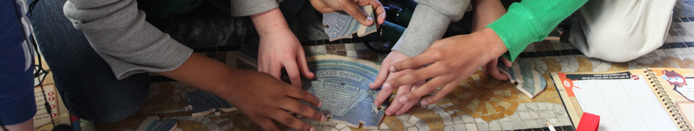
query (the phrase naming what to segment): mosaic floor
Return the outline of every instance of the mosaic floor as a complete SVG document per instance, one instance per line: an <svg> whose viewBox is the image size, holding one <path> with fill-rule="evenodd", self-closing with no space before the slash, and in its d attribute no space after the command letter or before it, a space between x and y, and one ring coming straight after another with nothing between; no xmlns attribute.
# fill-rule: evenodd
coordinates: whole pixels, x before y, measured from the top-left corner
<svg viewBox="0 0 694 131"><path fill-rule="evenodd" d="M435 130L454 131L503 130L549 130L547 123L551 123L557 131L574 130L553 84L548 84L546 90L533 99L529 98L521 93L506 81L499 81L485 75L478 71L461 84L440 102L427 106L415 106L405 114L398 116L387 116L379 126L379 130L394 130L421 131ZM626 63L614 63L585 57L569 43L562 43L557 40L550 39L530 45L520 56L522 61L528 63L544 77L550 83L549 72L592 72L622 70L653 67L694 68L694 6L694 0L679 0L674 13L672 26L664 46L657 50L644 56ZM96 130L134 130L148 117L170 118L178 123L176 130L261 130L261 128L253 123L249 119L238 112L223 113L219 116L211 115L192 117L191 112L185 109L187 93L198 90L183 83L153 77L155 82L151 84L148 101L140 112L121 122L108 124L96 123ZM332 54L374 61L381 61L386 56L369 51L359 40L346 40L334 42L317 41L301 41L308 55ZM235 57L234 51L218 51L214 52L199 52L236 67L253 70L252 66ZM316 126L317 130L341 131L358 130L364 130L359 128L350 128L345 125L304 119L306 123Z"/></svg>

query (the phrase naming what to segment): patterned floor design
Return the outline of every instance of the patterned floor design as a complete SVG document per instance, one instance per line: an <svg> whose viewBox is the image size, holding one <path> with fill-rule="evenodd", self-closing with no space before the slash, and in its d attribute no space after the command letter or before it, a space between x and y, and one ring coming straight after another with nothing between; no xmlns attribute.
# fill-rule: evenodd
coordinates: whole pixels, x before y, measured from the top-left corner
<svg viewBox="0 0 694 131"><path fill-rule="evenodd" d="M489 130L548 130L546 122L552 123L557 131L574 130L553 84L548 84L547 89L534 99L530 99L516 90L507 81L498 81L485 75L478 71L470 77L441 101L428 106L415 106L405 114L398 116L386 116L378 129L382 130L406 130L410 131L425 130L466 131ZM521 55L519 60L525 61L542 74L547 81L552 81L549 77L549 72L592 72L622 70L653 67L694 68L694 6L694 0L679 0L674 12L672 26L664 46L657 50L635 60L623 63L614 63L585 57L569 43L562 43L556 40L548 40L532 44ZM108 124L102 123L96 123L96 130L135 130L142 121L148 117L154 116L173 119L178 123L177 130L261 130L258 126L252 123L248 118L237 112L223 113L219 116L209 115L194 117L190 116L191 112L185 109L186 94L198 89L179 82L171 81L165 78L154 76L151 86L147 104L136 114L121 122ZM332 54L374 61L381 61L386 55L371 52L358 40L344 40L333 42L322 40L303 41L307 55ZM231 51L216 51L214 50L195 50L203 54L239 68L252 69L250 65L236 58ZM326 122L318 122L305 119L306 123L316 126L318 130L343 131L364 129L350 128L345 125Z"/></svg>

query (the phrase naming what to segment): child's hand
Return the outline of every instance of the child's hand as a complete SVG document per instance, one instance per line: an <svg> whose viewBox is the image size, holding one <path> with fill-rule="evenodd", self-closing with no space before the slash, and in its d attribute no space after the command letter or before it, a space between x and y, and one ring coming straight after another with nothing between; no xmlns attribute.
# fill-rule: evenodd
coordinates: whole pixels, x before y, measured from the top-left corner
<svg viewBox="0 0 694 131"><path fill-rule="evenodd" d="M374 82L368 86L372 89L379 89L384 82L393 78L399 77L407 73L413 72L409 69L398 72L390 72L388 68L394 63L410 58L410 57L404 54L397 51L392 51L383 61L378 75ZM421 97L418 97L406 102L394 101L386 110L386 115L391 115L395 113L397 115L404 113L412 107ZM374 102L375 105L381 105L385 101L389 99L391 95L395 88L389 87L382 87ZM415 89L424 83L424 81L416 82L418 83L399 86L396 98L396 101L403 94L407 93Z"/></svg>
<svg viewBox="0 0 694 131"><path fill-rule="evenodd" d="M272 131L280 130L275 125L272 120L274 120L291 128L303 131L308 131L314 128L288 113L287 111L299 114L305 117L324 122L326 118L324 114L300 102L304 101L314 106L318 107L322 106L318 98L301 88L297 88L287 84L267 74L253 71L243 70L239 70L234 78L241 82L234 83L234 87L225 88L215 93L229 102L241 112L265 130Z"/></svg>
<svg viewBox="0 0 694 131"><path fill-rule="evenodd" d="M498 80L505 80L510 79L505 74L501 73L497 67L498 62L499 60L503 61L505 67L511 67L513 63L503 57L499 57L498 59L494 59L488 63L487 64L486 66L482 66L482 69L484 73L489 75L493 77Z"/></svg>
<svg viewBox="0 0 694 131"><path fill-rule="evenodd" d="M304 50L295 35L289 29L283 30L279 29L270 34L260 36L260 42L258 58L258 71L270 74L276 78L279 79L281 75L281 69L285 68L291 81L291 84L297 87L301 87L301 75L311 80L314 76L308 68Z"/></svg>
<svg viewBox="0 0 694 131"><path fill-rule="evenodd" d="M340 11L344 11L349 14L353 17L359 22L363 25L371 25L373 22L373 18L369 18L367 14L359 8L361 6L372 5L376 13L377 21L380 26L385 21L386 15L385 10L381 3L377 0L309 0L315 9L322 13L327 13Z"/></svg>
<svg viewBox="0 0 694 131"><path fill-rule="evenodd" d="M430 80L415 90L404 94L395 100L402 102L406 102L417 99L434 91L439 87L443 87L435 95L422 98L420 104L425 105L434 103L445 96L461 82L472 74L476 70L502 55L507 49L503 42L490 27L485 29L468 35L460 35L451 37L437 41L430 46L426 51L419 55L406 60L396 63L389 67L391 72L400 71L408 69L414 69L415 71L406 74L400 77L389 80L383 85L383 88L397 87L411 84L431 78Z"/></svg>
<svg viewBox="0 0 694 131"><path fill-rule="evenodd" d="M279 80L281 73L281 69L285 68L293 86L301 87L301 75L309 79L313 78L314 74L309 71L306 60L303 48L298 40L288 27L288 26L279 8L276 8L269 11L251 16L251 18L259 34L260 38L258 60L258 71L267 73L273 76Z"/></svg>

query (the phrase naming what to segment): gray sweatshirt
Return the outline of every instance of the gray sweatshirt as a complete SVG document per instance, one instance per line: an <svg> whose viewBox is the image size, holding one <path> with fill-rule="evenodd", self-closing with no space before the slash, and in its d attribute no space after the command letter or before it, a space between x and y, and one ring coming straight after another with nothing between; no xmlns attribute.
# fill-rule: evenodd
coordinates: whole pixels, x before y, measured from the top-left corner
<svg viewBox="0 0 694 131"><path fill-rule="evenodd" d="M148 72L162 72L174 70L184 63L188 58L192 54L193 50L172 39L169 35L159 30L145 20L146 14L142 11L138 11L136 0L69 0L65 4L63 9L65 15L73 24L76 29L82 30L91 45L95 50L111 67L114 73L118 79L123 79L133 74ZM277 0L231 0L231 12L232 16L247 16L265 12L278 7L279 5Z"/></svg>
<svg viewBox="0 0 694 131"><path fill-rule="evenodd" d="M419 3L414 12L411 20L407 28L404 33L396 43L392 50L400 52L408 56L413 57L420 54L436 41L442 38L450 22L460 20L469 6L471 0L414 0Z"/></svg>

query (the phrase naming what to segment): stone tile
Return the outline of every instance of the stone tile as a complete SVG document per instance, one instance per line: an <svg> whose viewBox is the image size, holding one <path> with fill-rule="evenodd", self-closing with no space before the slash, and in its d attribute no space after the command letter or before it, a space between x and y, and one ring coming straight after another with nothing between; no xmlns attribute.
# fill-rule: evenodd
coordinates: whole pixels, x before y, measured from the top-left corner
<svg viewBox="0 0 694 131"><path fill-rule="evenodd" d="M403 127L407 128L410 127L414 127L414 125L407 122L403 122Z"/></svg>
<svg viewBox="0 0 694 131"><path fill-rule="evenodd" d="M478 123L485 123L487 122L482 119L480 118L475 118L475 122Z"/></svg>
<svg viewBox="0 0 694 131"><path fill-rule="evenodd" d="M315 51L317 53L326 53L327 51L326 52L326 47L321 45L317 46L313 46L314 50L312 51Z"/></svg>
<svg viewBox="0 0 694 131"><path fill-rule="evenodd" d="M339 131L351 131L351 129L349 128L344 128Z"/></svg>
<svg viewBox="0 0 694 131"><path fill-rule="evenodd" d="M521 103L523 104L519 104L516 110L517 111L527 111L527 107L525 103Z"/></svg>
<svg viewBox="0 0 694 131"><path fill-rule="evenodd" d="M529 111L531 112L528 112L533 119L540 118L539 114L538 113L534 111Z"/></svg>
<svg viewBox="0 0 694 131"><path fill-rule="evenodd" d="M565 111L564 107L560 106L555 106L553 110L555 112L561 114L566 114L566 109Z"/></svg>
<svg viewBox="0 0 694 131"><path fill-rule="evenodd" d="M558 126L571 125L571 122L568 117L564 117L562 118L557 118L558 120L558 124L556 125L553 126Z"/></svg>
<svg viewBox="0 0 694 131"><path fill-rule="evenodd" d="M422 121L419 121L416 125L415 123L415 127L416 127L421 131L429 131L431 130L429 126L426 122Z"/></svg>
<svg viewBox="0 0 694 131"><path fill-rule="evenodd" d="M462 116L456 116L458 117L454 117L452 118L453 122L453 123L457 124L461 124L464 123L461 117Z"/></svg>
<svg viewBox="0 0 694 131"><path fill-rule="evenodd" d="M335 127L338 129L341 129L346 127L348 125L344 124L340 123L341 124L337 124ZM382 124L383 124L383 123L382 122Z"/></svg>
<svg viewBox="0 0 694 131"><path fill-rule="evenodd" d="M330 128L330 131L340 131L338 129L334 128Z"/></svg>
<svg viewBox="0 0 694 131"><path fill-rule="evenodd" d="M349 44L344 44L345 50L349 51L350 50L356 50L355 45L356 44L351 43L347 43Z"/></svg>
<svg viewBox="0 0 694 131"><path fill-rule="evenodd" d="M551 123L551 124L555 126L560 124L559 123L559 122L557 118L551 118L547 120Z"/></svg>
<svg viewBox="0 0 694 131"><path fill-rule="evenodd" d="M440 115L443 120L444 124L447 125L452 125L453 123L452 119L450 115L451 114L449 114L445 112L443 113L440 114Z"/></svg>
<svg viewBox="0 0 694 131"><path fill-rule="evenodd" d="M499 123L503 131L504 130L511 130L515 129L514 126L513 122L509 121L507 122L501 122Z"/></svg>
<svg viewBox="0 0 694 131"><path fill-rule="evenodd" d="M475 121L475 120L472 116L468 115L462 115L460 116L463 122L466 123L474 123Z"/></svg>
<svg viewBox="0 0 694 131"><path fill-rule="evenodd" d="M536 104L538 108L538 110L547 110L546 104L544 103L536 103Z"/></svg>
<svg viewBox="0 0 694 131"><path fill-rule="evenodd" d="M549 114L551 113L552 114L554 113L550 111L542 111L544 112L540 112L539 115L540 118L550 118Z"/></svg>
<svg viewBox="0 0 694 131"><path fill-rule="evenodd" d="M502 130L501 126L499 121L490 121L488 125L489 125L489 129L492 130Z"/></svg>
<svg viewBox="0 0 694 131"><path fill-rule="evenodd" d="M535 120L539 127L548 127L547 122L547 120L545 119L537 119Z"/></svg>
<svg viewBox="0 0 694 131"><path fill-rule="evenodd" d="M531 117L530 113L526 112L517 112L518 115L519 113L520 118L524 120L531 119L533 118Z"/></svg>
<svg viewBox="0 0 694 131"><path fill-rule="evenodd" d="M381 123L378 129L382 130L386 130L390 128L384 123Z"/></svg>
<svg viewBox="0 0 694 131"><path fill-rule="evenodd" d="M469 131L478 131L477 125L476 124L468 123L470 124L465 124L466 130Z"/></svg>
<svg viewBox="0 0 694 131"><path fill-rule="evenodd" d="M404 122L410 120L408 119L412 116L409 114L402 114L398 116L397 117L397 118Z"/></svg>
<svg viewBox="0 0 694 131"><path fill-rule="evenodd" d="M434 111L434 112L439 114L445 112L445 110L439 106L437 106L433 108L432 111Z"/></svg>
<svg viewBox="0 0 694 131"><path fill-rule="evenodd" d="M663 52L662 48L661 50L656 50L654 51L657 56L659 57L663 57L668 56Z"/></svg>
<svg viewBox="0 0 694 131"><path fill-rule="evenodd" d="M538 110L538 108L536 104L537 103L526 103L526 105L528 109L528 110L533 111Z"/></svg>
<svg viewBox="0 0 694 131"><path fill-rule="evenodd" d="M534 120L524 120L523 122L527 128L536 128L540 126L536 123L536 121Z"/></svg>
<svg viewBox="0 0 694 131"><path fill-rule="evenodd" d="M410 119L406 122L412 123L410 124L415 124L421 120L422 119L420 119L417 117L414 116L410 117Z"/></svg>
<svg viewBox="0 0 694 131"><path fill-rule="evenodd" d="M486 131L490 130L488 123L476 123L477 125L478 130L482 131Z"/></svg>
<svg viewBox="0 0 694 131"><path fill-rule="evenodd" d="M465 125L461 124L456 124L458 125L453 125L453 127L454 131L467 131Z"/></svg>
<svg viewBox="0 0 694 131"><path fill-rule="evenodd" d="M407 131L420 131L415 127L409 127L411 128L407 128Z"/></svg>

